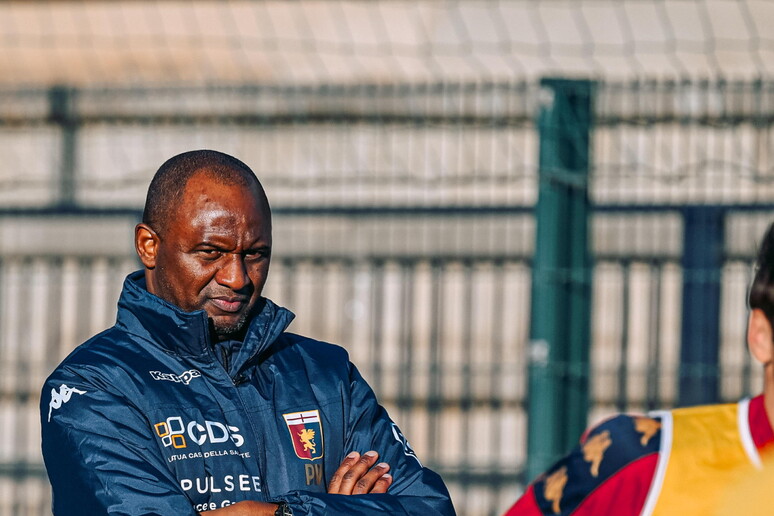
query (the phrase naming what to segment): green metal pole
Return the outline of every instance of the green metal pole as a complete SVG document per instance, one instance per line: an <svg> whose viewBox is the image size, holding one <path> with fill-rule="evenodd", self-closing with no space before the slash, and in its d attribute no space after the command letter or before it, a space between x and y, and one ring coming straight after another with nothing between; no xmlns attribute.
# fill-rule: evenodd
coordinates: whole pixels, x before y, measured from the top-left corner
<svg viewBox="0 0 774 516"><path fill-rule="evenodd" d="M570 448L585 428L588 405L588 384L591 302L591 260L589 250L588 215L589 211L588 188L590 135L592 123L592 82L583 80L543 79L541 83L541 103L538 122L540 140L539 163L539 194L536 209L536 238L532 277L531 341L529 349L528 440L527 476L530 480L543 471Z"/></svg>
<svg viewBox="0 0 774 516"><path fill-rule="evenodd" d="M59 189L57 203L60 208L70 209L76 206L76 153L78 128L73 113L73 104L76 90L60 85L52 87L49 91L49 101L50 109L49 118L51 122L58 125L61 131L61 157L59 171Z"/></svg>

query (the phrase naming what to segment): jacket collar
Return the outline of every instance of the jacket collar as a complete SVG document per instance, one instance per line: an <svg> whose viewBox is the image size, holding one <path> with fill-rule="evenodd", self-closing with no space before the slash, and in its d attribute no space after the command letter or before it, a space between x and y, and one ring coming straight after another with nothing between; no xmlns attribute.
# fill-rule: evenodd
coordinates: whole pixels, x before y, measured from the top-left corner
<svg viewBox="0 0 774 516"><path fill-rule="evenodd" d="M147 291L143 270L131 273L126 277L118 304L117 326L126 331L151 341L166 351L185 356L201 356L210 353L210 342L208 318L205 311L186 312ZM265 303L262 309L250 322L243 344L233 363L239 368L248 360L265 352L288 326L295 316L292 312L264 298Z"/></svg>

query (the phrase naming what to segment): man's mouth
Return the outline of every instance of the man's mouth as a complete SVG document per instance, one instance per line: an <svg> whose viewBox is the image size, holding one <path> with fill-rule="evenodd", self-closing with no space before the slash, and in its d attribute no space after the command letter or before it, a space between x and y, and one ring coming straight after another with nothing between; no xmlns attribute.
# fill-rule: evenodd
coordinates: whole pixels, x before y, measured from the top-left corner
<svg viewBox="0 0 774 516"><path fill-rule="evenodd" d="M230 313L236 313L240 311L247 302L247 299L238 298L220 297L215 298L211 298L210 300L212 304L213 304L222 311Z"/></svg>

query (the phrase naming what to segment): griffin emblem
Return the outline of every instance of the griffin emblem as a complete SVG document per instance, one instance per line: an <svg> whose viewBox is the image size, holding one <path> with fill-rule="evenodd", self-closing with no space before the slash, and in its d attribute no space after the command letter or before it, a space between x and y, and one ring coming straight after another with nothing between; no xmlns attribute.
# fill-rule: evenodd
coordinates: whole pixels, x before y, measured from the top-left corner
<svg viewBox="0 0 774 516"><path fill-rule="evenodd" d="M303 444L303 451L311 451L312 455L316 454L316 446L314 440L316 432L312 429L305 429L298 433L299 438Z"/></svg>

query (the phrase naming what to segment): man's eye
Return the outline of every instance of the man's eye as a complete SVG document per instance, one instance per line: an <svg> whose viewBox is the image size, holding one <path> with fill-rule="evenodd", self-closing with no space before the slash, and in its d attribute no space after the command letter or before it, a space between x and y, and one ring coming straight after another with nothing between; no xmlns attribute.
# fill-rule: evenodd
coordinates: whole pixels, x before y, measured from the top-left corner
<svg viewBox="0 0 774 516"><path fill-rule="evenodd" d="M249 261L258 261L263 259L269 256L269 251L259 250L261 251L253 251L245 253L245 259Z"/></svg>
<svg viewBox="0 0 774 516"><path fill-rule="evenodd" d="M219 258L221 254L219 251L212 249L206 249L202 250L199 250L198 253L202 258L209 260L213 260Z"/></svg>

